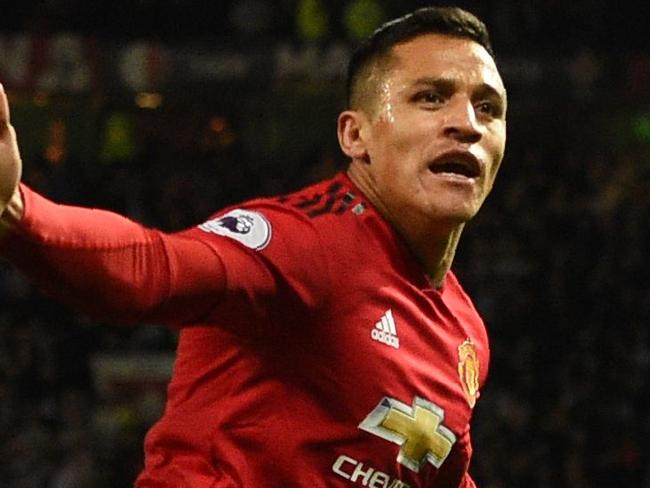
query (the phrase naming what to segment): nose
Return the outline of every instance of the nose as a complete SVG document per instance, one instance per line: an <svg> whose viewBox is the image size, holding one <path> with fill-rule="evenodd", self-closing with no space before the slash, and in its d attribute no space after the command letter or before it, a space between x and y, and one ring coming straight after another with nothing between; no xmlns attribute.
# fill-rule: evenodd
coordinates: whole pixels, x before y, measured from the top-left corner
<svg viewBox="0 0 650 488"><path fill-rule="evenodd" d="M452 138L456 141L469 144L478 142L481 138L482 134L480 130L480 125L477 119L475 109L471 101L463 97L451 101L447 108L443 129L445 136Z"/></svg>

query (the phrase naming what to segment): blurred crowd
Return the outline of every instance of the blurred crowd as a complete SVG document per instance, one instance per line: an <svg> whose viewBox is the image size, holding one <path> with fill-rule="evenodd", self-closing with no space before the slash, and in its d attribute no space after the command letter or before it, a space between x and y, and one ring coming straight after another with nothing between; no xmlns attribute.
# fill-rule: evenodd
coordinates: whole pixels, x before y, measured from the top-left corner
<svg viewBox="0 0 650 488"><path fill-rule="evenodd" d="M177 42L198 39L244 39L248 42L256 39L299 38L316 33L322 38L355 37L359 32L350 23L350 18L359 13L368 20L386 20L403 14L417 7L433 4L454 4L472 11L481 16L488 24L501 53L525 52L555 54L558 50L581 44L592 46L600 51L615 52L649 46L646 31L648 7L637 2L612 2L604 0L575 0L568 2L557 0L460 0L442 3L429 0L266 0L224 0L217 2L202 0L121 0L90 2L82 0L25 0L4 5L0 23L0 31L29 31L43 33L66 31L108 38L129 39L137 38L170 40ZM305 20L314 28L316 23L323 28L303 29Z"/></svg>
<svg viewBox="0 0 650 488"><path fill-rule="evenodd" d="M485 318L491 338L492 359L488 381L477 404L473 429L475 453L472 470L480 488L592 488L620 486L650 487L650 286L645 274L650 267L650 194L650 118L639 117L648 101L647 68L621 72L618 66L600 66L594 57L575 59L574 79L566 86L512 87L510 99L509 145L499 181L481 214L467 227L454 267ZM138 385L137 373L108 388L97 369L97 357L173 355L177 333L155 325L125 329L81 316L43 296L6 263L0 263L0 487L117 488L130 486L141 466L143 435L162 410L165 388ZM334 119L296 123L312 133L328 134L321 145L295 152L281 137L282 127L259 132L259 138L281 138L251 149L242 118L258 118L247 126L264 125L262 117L273 116L277 107L269 105L250 112L249 91L241 90L243 113L233 117L196 112L196 103L162 113L140 112L129 114L136 136L133 150L105 154L100 142L90 142L96 157L80 156L66 146L66 120L53 118L40 147L25 147L25 181L54 200L113 209L148 225L171 231L197 224L221 207L256 195L286 192L345 167L333 141ZM542 55L552 53L562 38L585 43L591 49L628 49L628 53L642 48L635 30L617 44L607 42L608 36L625 32L624 21L636 22L623 5L612 12L607 1L458 2L484 15L494 26L495 44L507 53L525 55L529 48ZM90 8L107 15L118 10L94 2L15 2L3 28L31 28L47 20L50 28L92 26L43 14L76 5L80 16ZM187 2L116 2L132 13L156 3L168 12L185 11ZM232 19L235 3L262 9L265 2L220 2L223 18ZM196 28L208 32L217 16L212 10ZM168 26L162 13L158 23L133 23L141 29ZM18 117L19 136L29 130L29 119ZM275 13L296 7L297 2L284 1ZM266 154L259 148L284 146L286 150ZM592 86L594 66L605 75ZM335 10L345 8L345 1L325 3ZM106 27L105 35L128 35ZM608 33L599 45L596 32ZM293 88L280 95L289 99ZM200 12L200 2L189 2Z"/></svg>

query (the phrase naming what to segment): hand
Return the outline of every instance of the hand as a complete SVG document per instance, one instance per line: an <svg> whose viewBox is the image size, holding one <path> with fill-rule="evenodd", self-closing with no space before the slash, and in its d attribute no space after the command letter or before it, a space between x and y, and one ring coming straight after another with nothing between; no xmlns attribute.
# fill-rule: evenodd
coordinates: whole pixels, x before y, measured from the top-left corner
<svg viewBox="0 0 650 488"><path fill-rule="evenodd" d="M3 86L0 83L0 215L2 215L12 199L16 204L16 199L20 199L20 194L18 186L21 176L22 168L22 164L17 142L15 131L10 122L10 116L8 100Z"/></svg>

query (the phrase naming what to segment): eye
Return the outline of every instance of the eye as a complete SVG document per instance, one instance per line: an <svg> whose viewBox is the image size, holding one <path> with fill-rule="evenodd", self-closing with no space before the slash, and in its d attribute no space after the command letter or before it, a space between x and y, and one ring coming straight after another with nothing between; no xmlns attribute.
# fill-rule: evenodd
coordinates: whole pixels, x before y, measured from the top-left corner
<svg viewBox="0 0 650 488"><path fill-rule="evenodd" d="M492 117L498 117L501 115L502 111L499 105L493 102L489 101L482 101L475 105L477 113L485 115Z"/></svg>
<svg viewBox="0 0 650 488"><path fill-rule="evenodd" d="M440 106L444 104L446 100L445 97L436 92L432 91L424 91L416 94L412 99L416 102L425 104L429 106Z"/></svg>

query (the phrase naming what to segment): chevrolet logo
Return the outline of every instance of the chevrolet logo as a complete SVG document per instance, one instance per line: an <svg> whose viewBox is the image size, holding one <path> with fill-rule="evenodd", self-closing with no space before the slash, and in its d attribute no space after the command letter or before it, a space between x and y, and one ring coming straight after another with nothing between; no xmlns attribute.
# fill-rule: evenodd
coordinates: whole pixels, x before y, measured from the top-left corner
<svg viewBox="0 0 650 488"><path fill-rule="evenodd" d="M447 428L443 426L444 412L441 408L430 402L416 396L411 407L395 399L384 397L377 407L359 425L360 429L378 436L400 446L397 461L408 468L415 472L419 472L424 463L428 462L439 468L448 456L456 439L455 435Z"/></svg>

